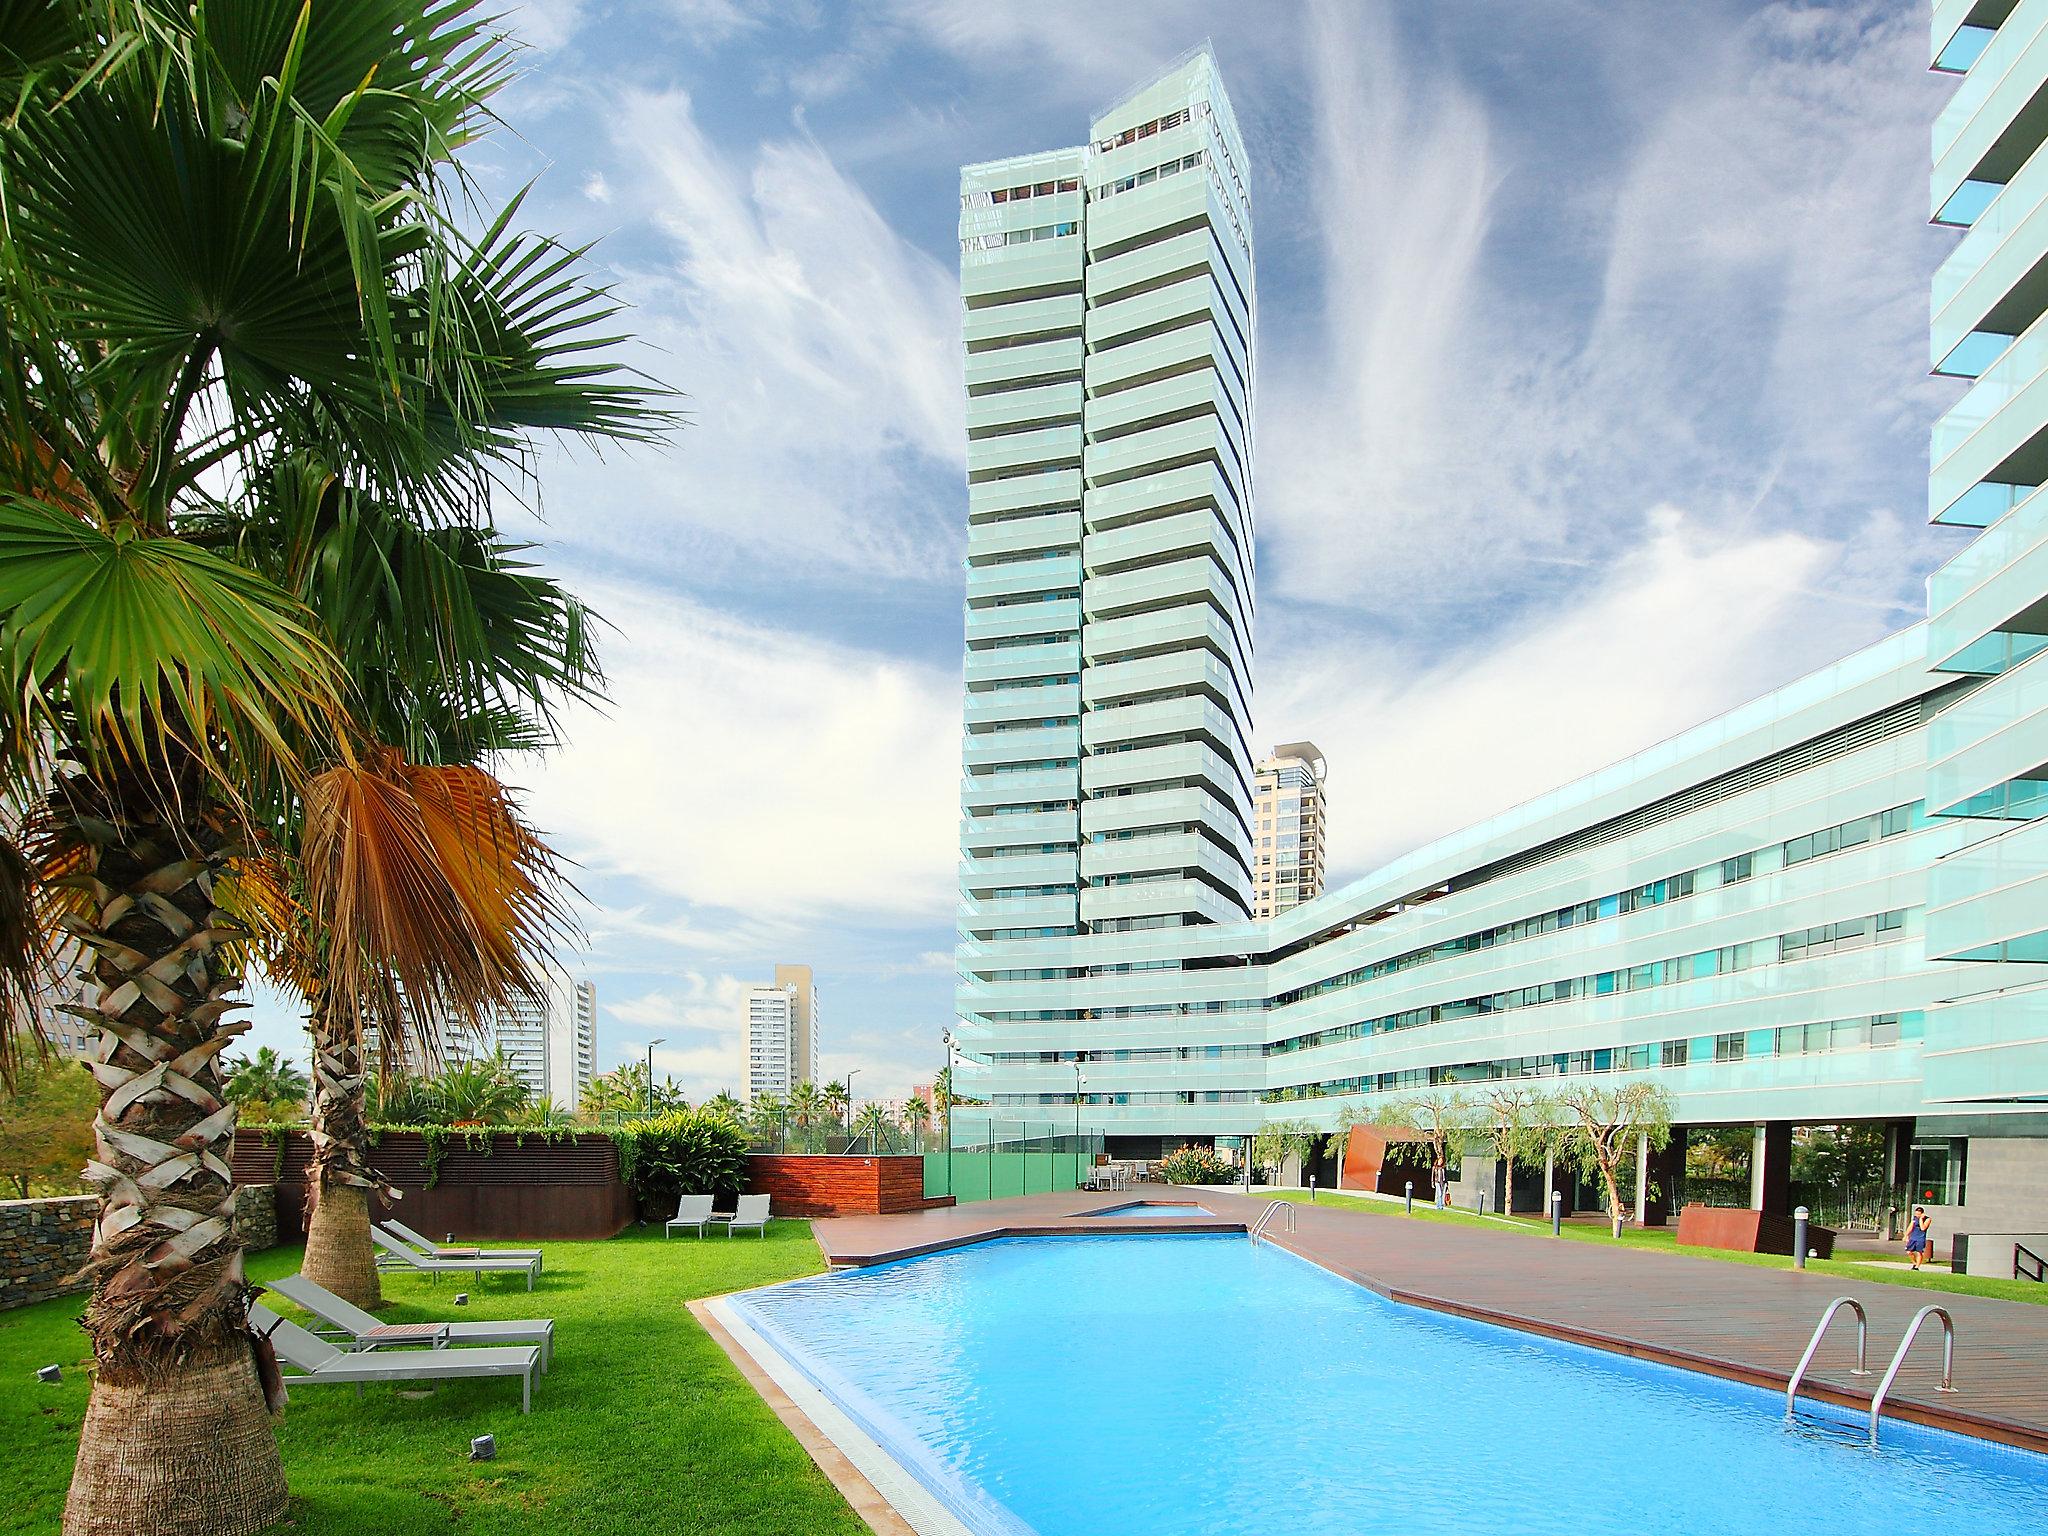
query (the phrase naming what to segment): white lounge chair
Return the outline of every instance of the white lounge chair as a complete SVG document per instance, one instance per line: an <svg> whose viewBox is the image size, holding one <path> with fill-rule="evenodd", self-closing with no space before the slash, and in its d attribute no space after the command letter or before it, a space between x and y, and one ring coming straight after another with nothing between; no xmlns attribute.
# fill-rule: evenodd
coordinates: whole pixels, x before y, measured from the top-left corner
<svg viewBox="0 0 2048 1536"><path fill-rule="evenodd" d="M765 1240L765 1228L770 1218L770 1195L740 1195L737 1200L735 1212L724 1223L728 1235L737 1230L744 1229L756 1230Z"/></svg>
<svg viewBox="0 0 2048 1536"><path fill-rule="evenodd" d="M433 1257L450 1259L465 1258L532 1258L538 1260L542 1257L542 1251L536 1248L484 1249L475 1246L445 1245L435 1243L394 1218L388 1218L382 1225L417 1249Z"/></svg>
<svg viewBox="0 0 2048 1536"><path fill-rule="evenodd" d="M360 1387L369 1383L448 1380L495 1376L520 1376L522 1383L522 1413L530 1412L532 1379L541 1355L537 1347L437 1349L422 1353L390 1354L346 1351L253 1302L247 1314L254 1330L268 1339L282 1364L301 1374L283 1376L287 1387L307 1383L349 1383Z"/></svg>
<svg viewBox="0 0 2048 1536"><path fill-rule="evenodd" d="M544 1374L551 1365L553 1320L522 1320L414 1323L387 1323L300 1274L266 1283L268 1288L289 1299L340 1332L359 1350L425 1344L437 1349L450 1345L537 1345L541 1352L541 1369Z"/></svg>
<svg viewBox="0 0 2048 1536"><path fill-rule="evenodd" d="M709 1195L686 1195L680 1197L676 1215L665 1224L664 1237L669 1237L677 1227L694 1227L699 1238L703 1236L704 1228L713 1220L713 1197Z"/></svg>
<svg viewBox="0 0 2048 1536"><path fill-rule="evenodd" d="M530 1292L541 1264L539 1255L482 1255L472 1258L439 1258L418 1251L381 1225L372 1224L372 1238L397 1266L408 1267L437 1277L450 1273L524 1272L528 1288Z"/></svg>

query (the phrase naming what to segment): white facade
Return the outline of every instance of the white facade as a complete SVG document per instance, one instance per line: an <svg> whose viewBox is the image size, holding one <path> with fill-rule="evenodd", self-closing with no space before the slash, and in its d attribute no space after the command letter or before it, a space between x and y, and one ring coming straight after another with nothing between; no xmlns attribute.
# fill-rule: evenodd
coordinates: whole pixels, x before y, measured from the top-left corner
<svg viewBox="0 0 2048 1536"><path fill-rule="evenodd" d="M742 1080L748 1101L767 1093L785 1097L799 1082L817 1082L819 1069L817 996L810 967L803 965L777 965L774 983L747 988L742 999Z"/></svg>
<svg viewBox="0 0 2048 1536"><path fill-rule="evenodd" d="M484 1038L451 1035L443 1040L443 1059L455 1063L489 1058L495 1052L501 1055L534 1102L574 1111L596 1072L596 992L593 982L556 979L542 999L524 1001L502 1012Z"/></svg>
<svg viewBox="0 0 2048 1536"><path fill-rule="evenodd" d="M1321 751L1308 741L1280 745L1256 767L1254 806L1254 918L1269 919L1322 894L1325 876L1327 763Z"/></svg>

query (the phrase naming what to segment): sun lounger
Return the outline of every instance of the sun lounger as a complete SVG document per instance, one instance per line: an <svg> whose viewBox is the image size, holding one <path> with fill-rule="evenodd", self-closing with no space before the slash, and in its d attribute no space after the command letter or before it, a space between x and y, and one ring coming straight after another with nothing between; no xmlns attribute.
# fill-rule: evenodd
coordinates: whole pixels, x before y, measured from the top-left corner
<svg viewBox="0 0 2048 1536"><path fill-rule="evenodd" d="M473 1258L438 1258L418 1251L381 1225L372 1224L372 1238L396 1266L410 1268L435 1276L452 1273L524 1272L528 1289L532 1289L541 1262L538 1253L531 1256L511 1255L502 1257L483 1255Z"/></svg>
<svg viewBox="0 0 2048 1536"><path fill-rule="evenodd" d="M349 1339L357 1349L427 1345L437 1349L452 1345L537 1345L541 1352L541 1370L545 1373L551 1365L553 1320L526 1320L411 1323L388 1323L299 1274L267 1283L269 1289L297 1304Z"/></svg>
<svg viewBox="0 0 2048 1536"><path fill-rule="evenodd" d="M483 1249L478 1247L436 1244L394 1218L388 1218L383 1225L415 1248L437 1258L541 1258L541 1249L531 1248Z"/></svg>
<svg viewBox="0 0 2048 1536"><path fill-rule="evenodd" d="M702 1236L706 1225L713 1220L713 1197L709 1195L686 1195L680 1197L676 1215L665 1224L664 1237L671 1236L676 1227L695 1227L698 1238Z"/></svg>
<svg viewBox="0 0 2048 1536"><path fill-rule="evenodd" d="M743 1195L738 1197L735 1213L723 1223L729 1235L736 1230L745 1229L755 1230L765 1239L765 1226L770 1219L770 1197L766 1195Z"/></svg>
<svg viewBox="0 0 2048 1536"><path fill-rule="evenodd" d="M287 1387L304 1384L349 1383L361 1388L364 1384L451 1380L495 1376L519 1376L522 1382L522 1412L530 1412L532 1378L541 1356L538 1347L442 1349L400 1354L346 1351L253 1302L248 1317L254 1330L268 1339L282 1366L289 1368L284 1378Z"/></svg>

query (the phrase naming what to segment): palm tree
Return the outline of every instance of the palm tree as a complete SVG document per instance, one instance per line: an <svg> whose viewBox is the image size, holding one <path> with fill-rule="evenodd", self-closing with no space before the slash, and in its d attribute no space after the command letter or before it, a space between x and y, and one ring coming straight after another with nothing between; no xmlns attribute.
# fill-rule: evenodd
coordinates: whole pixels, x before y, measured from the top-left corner
<svg viewBox="0 0 2048 1536"><path fill-rule="evenodd" d="M853 1135L866 1140L871 1153L879 1155L885 1151L887 1134L891 1127L891 1118L885 1105L878 1101L870 1101L854 1120L852 1128Z"/></svg>
<svg viewBox="0 0 2048 1536"><path fill-rule="evenodd" d="M438 1101L443 1124L503 1124L527 1108L531 1097L525 1085L514 1074L508 1061L499 1053L490 1058L450 1065L431 1081L431 1088Z"/></svg>
<svg viewBox="0 0 2048 1536"><path fill-rule="evenodd" d="M905 1101L902 1110L902 1117L905 1128L912 1136L913 1146L922 1147L925 1132L931 1119L931 1106L924 1097L914 1095Z"/></svg>
<svg viewBox="0 0 2048 1536"><path fill-rule="evenodd" d="M849 1080L827 1081L819 1094L827 1115L846 1126L851 1100Z"/></svg>
<svg viewBox="0 0 2048 1536"><path fill-rule="evenodd" d="M738 1124L743 1116L743 1107L738 1099L728 1091L721 1091L705 1101L702 1107L705 1111Z"/></svg>
<svg viewBox="0 0 2048 1536"><path fill-rule="evenodd" d="M828 1114L828 1107L824 1096L813 1082L806 1080L799 1083L789 1096L787 1103L788 1114L800 1132L800 1139L808 1151L813 1145L811 1135L813 1125Z"/></svg>
<svg viewBox="0 0 2048 1536"><path fill-rule="evenodd" d="M310 1087L308 1078L291 1060L281 1057L272 1047L262 1047L252 1056L227 1061L228 1077L223 1096L239 1105L255 1101L276 1104L304 1103Z"/></svg>
<svg viewBox="0 0 2048 1536"><path fill-rule="evenodd" d="M768 1091L755 1095L747 1110L747 1127L756 1139L780 1150L789 1112L788 1106L781 1096Z"/></svg>
<svg viewBox="0 0 2048 1536"><path fill-rule="evenodd" d="M248 1290L228 1213L234 1108L223 1092L245 937L285 911L293 881L268 859L328 839L327 884L307 858L302 946L328 1005L376 1022L439 1002L477 933L453 892L436 893L445 920L413 936L440 985L412 995L359 866L361 813L385 818L426 867L469 868L450 848L462 806L488 800L487 774L419 780L364 705L346 635L253 549L291 506L372 508L387 528L486 530L492 488L528 482L531 431L651 435L647 392L591 356L610 303L579 279L576 255L515 231L517 201L470 234L448 205L463 181L455 157L491 124L486 102L509 76L508 51L470 0L57 0L0 6L0 303L0 625L8 717L2 765L18 800L38 802L22 849L0 853L1 913L34 915L42 931L0 933L0 963L12 1001L33 996L53 922L82 950L98 1034L99 1154L88 1170L102 1194L85 1320L97 1366L63 1527L68 1536L251 1533L283 1517L286 1487L244 1322ZM387 580L372 539L329 577L342 588ZM486 858L473 882L501 905L532 900Z"/></svg>

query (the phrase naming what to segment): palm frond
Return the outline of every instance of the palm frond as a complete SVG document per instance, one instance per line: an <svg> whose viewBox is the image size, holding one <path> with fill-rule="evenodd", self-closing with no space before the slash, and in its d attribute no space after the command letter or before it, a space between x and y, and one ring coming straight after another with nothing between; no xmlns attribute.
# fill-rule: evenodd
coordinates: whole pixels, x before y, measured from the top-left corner
<svg viewBox="0 0 2048 1536"><path fill-rule="evenodd" d="M327 935L326 978L329 1009L358 1028L375 1026L387 1069L411 1058L432 1058L443 1029L479 1030L502 1009L543 995L550 950L573 932L567 882L551 851L524 821L506 788L479 768L411 765L387 747L315 777L306 794L306 832L302 861L308 908L316 928Z"/></svg>
<svg viewBox="0 0 2048 1536"><path fill-rule="evenodd" d="M46 1047L49 996L55 979L54 946L48 906L40 897L38 871L13 839L0 835L0 1083L12 1084L20 1066L30 1053L40 1054Z"/></svg>
<svg viewBox="0 0 2048 1536"><path fill-rule="evenodd" d="M174 760L208 763L224 791L244 799L249 787L300 775L299 741L327 736L343 712L345 686L335 657L313 630L303 607L263 577L177 538L91 527L53 507L0 495L0 681L9 713L28 726L55 730L94 766L170 776Z"/></svg>

